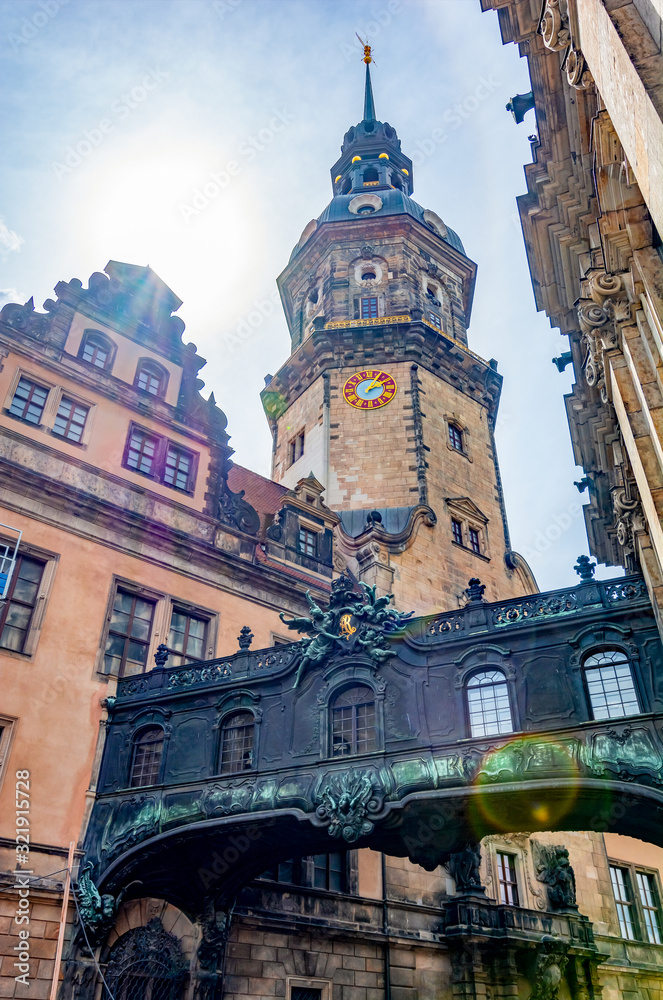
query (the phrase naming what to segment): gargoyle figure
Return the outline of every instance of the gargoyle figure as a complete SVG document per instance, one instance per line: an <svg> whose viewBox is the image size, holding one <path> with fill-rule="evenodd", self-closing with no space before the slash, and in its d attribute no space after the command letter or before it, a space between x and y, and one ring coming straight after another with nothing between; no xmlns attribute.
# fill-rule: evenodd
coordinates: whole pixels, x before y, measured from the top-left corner
<svg viewBox="0 0 663 1000"><path fill-rule="evenodd" d="M88 862L81 871L75 888L79 905L80 917L90 944L94 947L103 940L113 925L121 897L116 898L110 894L100 894L90 875L93 868L92 863Z"/></svg>
<svg viewBox="0 0 663 1000"><path fill-rule="evenodd" d="M375 794L370 773L353 771L349 773L343 773L331 779L320 793L317 814L321 818L330 820L328 832L333 837L342 837L347 843L353 843L361 836L371 832L375 825L366 818L371 800Z"/></svg>
<svg viewBox="0 0 663 1000"><path fill-rule="evenodd" d="M458 893L475 892L484 892L485 890L481 882L480 874L481 852L479 843L468 843L462 851L452 853L446 865L447 870L455 882Z"/></svg>
<svg viewBox="0 0 663 1000"><path fill-rule="evenodd" d="M215 970L218 964L226 942L229 928L228 914L224 911L217 910L214 899L208 899L205 904L205 908L200 920L202 935L197 954L199 966L206 970Z"/></svg>
<svg viewBox="0 0 663 1000"><path fill-rule="evenodd" d="M294 687L298 687L303 676L310 667L320 663L333 654L342 655L361 652L379 666L396 652L388 646L387 638L402 630L411 614L402 614L394 608L389 606L393 595L376 598L376 587L359 582L363 592L358 593L351 578L343 574L333 582L329 604L326 611L322 610L307 591L307 596L310 612L310 618L295 618L287 620L281 612L281 619L287 627L307 634L312 638L301 640L302 656L296 676Z"/></svg>
<svg viewBox="0 0 663 1000"><path fill-rule="evenodd" d="M576 888L574 872L569 860L568 850L562 846L548 846L536 842L536 851L535 860L537 879L547 885L550 906L552 910L576 909Z"/></svg>

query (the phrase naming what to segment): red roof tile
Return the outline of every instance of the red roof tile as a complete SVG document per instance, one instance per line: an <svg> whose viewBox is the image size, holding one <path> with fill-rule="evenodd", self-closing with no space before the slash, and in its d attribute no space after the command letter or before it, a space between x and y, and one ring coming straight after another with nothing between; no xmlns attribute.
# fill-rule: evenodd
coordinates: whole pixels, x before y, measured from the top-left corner
<svg viewBox="0 0 663 1000"><path fill-rule="evenodd" d="M280 501L284 494L289 491L286 487L241 466L233 465L228 474L228 483L231 490L236 493L245 490L245 499L257 512L262 517L266 514L274 514L280 507Z"/></svg>

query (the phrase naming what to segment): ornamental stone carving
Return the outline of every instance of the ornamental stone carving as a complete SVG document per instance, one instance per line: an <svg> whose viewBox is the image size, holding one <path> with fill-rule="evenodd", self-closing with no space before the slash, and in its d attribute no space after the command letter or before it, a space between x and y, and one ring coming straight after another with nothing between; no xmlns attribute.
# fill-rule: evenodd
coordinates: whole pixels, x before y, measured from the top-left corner
<svg viewBox="0 0 663 1000"><path fill-rule="evenodd" d="M568 946L564 943L555 939L548 935L542 935L541 946L536 962L534 974L534 986L530 1000L556 1000L568 959L566 952Z"/></svg>
<svg viewBox="0 0 663 1000"><path fill-rule="evenodd" d="M588 68L583 54L581 50L573 47L570 47L565 60L565 66L568 83L575 89L580 90L585 89L594 81Z"/></svg>
<svg viewBox="0 0 663 1000"><path fill-rule="evenodd" d="M564 49L570 44L571 38L566 11L562 12L560 5L560 0L546 0L539 24L538 32L542 35L545 46L552 51L558 51Z"/></svg>
<svg viewBox="0 0 663 1000"><path fill-rule="evenodd" d="M599 271L591 276L584 285L585 296L577 302L577 312L583 343L587 350L587 358L584 369L585 379L589 386L597 388L603 402L608 402L608 391L605 379L605 352L619 348L621 327L631 320L632 309L621 276Z"/></svg>
<svg viewBox="0 0 663 1000"><path fill-rule="evenodd" d="M348 843L353 843L363 836L373 832L374 824L368 817L378 812L381 807L383 794L374 788L372 775L367 771L352 770L330 777L321 789L315 800L317 804L316 816L327 823L329 836L342 838Z"/></svg>

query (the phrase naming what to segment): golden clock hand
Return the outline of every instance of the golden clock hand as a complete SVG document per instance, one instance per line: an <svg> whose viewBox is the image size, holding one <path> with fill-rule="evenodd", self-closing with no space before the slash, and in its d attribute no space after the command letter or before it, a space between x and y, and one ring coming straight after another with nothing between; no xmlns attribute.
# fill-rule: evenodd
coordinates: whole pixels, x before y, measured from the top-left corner
<svg viewBox="0 0 663 1000"><path fill-rule="evenodd" d="M367 387L365 391L368 392L377 387L384 387L384 383L380 382L376 377L371 384Z"/></svg>

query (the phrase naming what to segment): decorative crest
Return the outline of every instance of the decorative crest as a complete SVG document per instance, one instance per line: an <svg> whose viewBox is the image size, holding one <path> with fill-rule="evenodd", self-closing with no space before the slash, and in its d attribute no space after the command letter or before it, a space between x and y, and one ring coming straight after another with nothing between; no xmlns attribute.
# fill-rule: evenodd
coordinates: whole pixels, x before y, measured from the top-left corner
<svg viewBox="0 0 663 1000"><path fill-rule="evenodd" d="M294 629L311 637L300 640L303 653L293 687L298 687L303 676L309 667L320 664L333 655L362 654L368 657L378 666L396 653L387 644L388 638L403 630L412 613L404 614L389 606L394 595L376 596L376 587L359 582L362 592L357 591L351 578L344 573L332 583L330 600L326 610L321 609L307 590L310 617L286 619L282 611L280 618L289 629Z"/></svg>
<svg viewBox="0 0 663 1000"><path fill-rule="evenodd" d="M316 813L319 818L328 822L328 834L333 837L341 837L348 843L353 843L361 837L372 832L374 825L366 816L378 812L381 807L382 793L374 789L372 776L366 771L353 770L330 777L315 800L319 803Z"/></svg>

